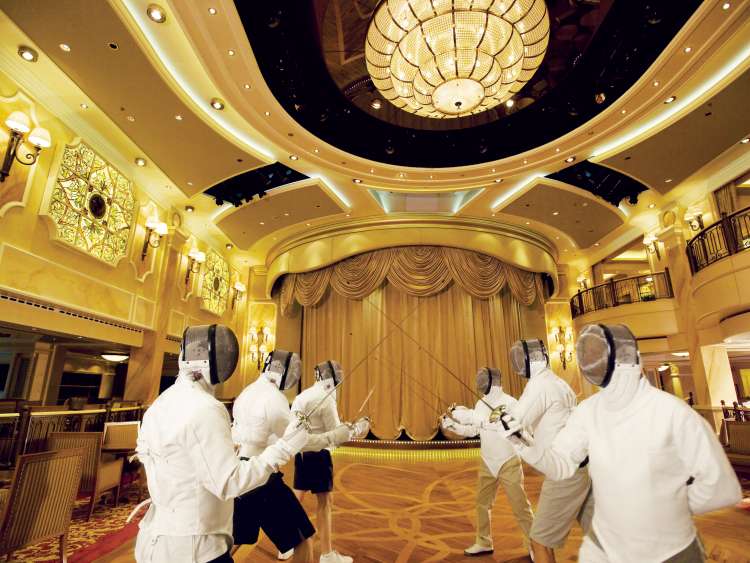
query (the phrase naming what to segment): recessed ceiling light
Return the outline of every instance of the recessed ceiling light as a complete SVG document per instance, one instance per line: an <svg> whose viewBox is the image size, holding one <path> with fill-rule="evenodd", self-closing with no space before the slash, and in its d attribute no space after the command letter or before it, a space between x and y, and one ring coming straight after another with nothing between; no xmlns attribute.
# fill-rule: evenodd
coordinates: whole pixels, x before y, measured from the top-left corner
<svg viewBox="0 0 750 563"><path fill-rule="evenodd" d="M722 9L724 10L728 10L731 6L732 5L728 2L726 2L722 5Z"/></svg>
<svg viewBox="0 0 750 563"><path fill-rule="evenodd" d="M264 113L267 117L271 115L270 112L271 111L265 111Z"/></svg>
<svg viewBox="0 0 750 563"><path fill-rule="evenodd" d="M127 115L126 118L127 121L133 123L131 122L135 122L136 119L135 118L133 115Z"/></svg>
<svg viewBox="0 0 750 563"><path fill-rule="evenodd" d="M233 49L229 49L228 51L228 55L230 56L234 56L235 55L235 51Z"/></svg>
<svg viewBox="0 0 750 563"><path fill-rule="evenodd" d="M556 236L555 239L558 240L561 238L558 236Z"/></svg>
<svg viewBox="0 0 750 563"><path fill-rule="evenodd" d="M677 99L676 96L673 95L669 97L664 101L665 104L669 104L673 102Z"/></svg>
<svg viewBox="0 0 750 563"><path fill-rule="evenodd" d="M582 207L586 207L588 206L588 202L583 202L582 205Z"/></svg>
<svg viewBox="0 0 750 563"><path fill-rule="evenodd" d="M564 252L568 252L569 251L566 247L564 250Z"/></svg>
<svg viewBox="0 0 750 563"><path fill-rule="evenodd" d="M429 175L429 179L433 179L433 175Z"/></svg>
<svg viewBox="0 0 750 563"><path fill-rule="evenodd" d="M370 173L374 173L374 169L372 167L370 170Z"/></svg>
<svg viewBox="0 0 750 563"><path fill-rule="evenodd" d="M244 83L246 84L243 84L244 89L250 89L250 87L251 87L249 83Z"/></svg>
<svg viewBox="0 0 750 563"><path fill-rule="evenodd" d="M208 8L209 15L216 15L217 13L217 12L216 8L212 7Z"/></svg>
<svg viewBox="0 0 750 563"><path fill-rule="evenodd" d="M67 44L66 43L62 43L58 45L60 49L65 52L69 52L71 51L71 47Z"/></svg>
<svg viewBox="0 0 750 563"><path fill-rule="evenodd" d="M34 49L24 45L18 47L17 54L23 59L28 62L36 62L38 59L38 52Z"/></svg>
<svg viewBox="0 0 750 563"><path fill-rule="evenodd" d="M599 92L595 94L594 99L597 104L601 104L605 102L606 100L606 94L603 92Z"/></svg>
<svg viewBox="0 0 750 563"><path fill-rule="evenodd" d="M356 184L358 184L362 183L362 180L358 178L354 178L352 181Z"/></svg>
<svg viewBox="0 0 750 563"><path fill-rule="evenodd" d="M88 109L89 105L85 103L81 103L80 106L83 109Z"/></svg>
<svg viewBox="0 0 750 563"><path fill-rule="evenodd" d="M593 246L598 246L601 244L597 242L593 244L595 245Z"/></svg>
<svg viewBox="0 0 750 563"><path fill-rule="evenodd" d="M352 216L348 213L344 216L348 217Z"/></svg>
<svg viewBox="0 0 750 563"><path fill-rule="evenodd" d="M233 244L231 243L227 243L225 246L226 249L228 250L232 250L233 246Z"/></svg>
<svg viewBox="0 0 750 563"><path fill-rule="evenodd" d="M189 181L187 183L188 186L193 186L193 182Z"/></svg>
<svg viewBox="0 0 750 563"><path fill-rule="evenodd" d="M142 167L146 166L146 160L142 157L136 157L135 160L135 164L140 167Z"/></svg>
<svg viewBox="0 0 750 563"><path fill-rule="evenodd" d="M306 226L311 226L311 223L306 223Z"/></svg>
<svg viewBox="0 0 750 563"><path fill-rule="evenodd" d="M528 221L525 222L526 225L530 225L530 222Z"/></svg>
<svg viewBox="0 0 750 563"><path fill-rule="evenodd" d="M291 214L289 212L285 212L284 215L284 216L288 216L287 217Z"/></svg>
<svg viewBox="0 0 750 563"><path fill-rule="evenodd" d="M371 101L370 105L373 109L378 110L382 107L382 102L380 99L376 98Z"/></svg>
<svg viewBox="0 0 750 563"><path fill-rule="evenodd" d="M183 120L183 116L180 114L176 114L175 117L176 120L181 121Z"/></svg>
<svg viewBox="0 0 750 563"><path fill-rule="evenodd" d="M649 209L654 209L656 206L656 204L654 203L650 203L648 206Z"/></svg>
<svg viewBox="0 0 750 563"><path fill-rule="evenodd" d="M689 46L688 46L684 48L684 53L690 53L692 50L693 49Z"/></svg>
<svg viewBox="0 0 750 563"><path fill-rule="evenodd" d="M623 115L627 113L627 110L626 109L622 109L621 111L621 115L622 113Z"/></svg>
<svg viewBox="0 0 750 563"><path fill-rule="evenodd" d="M573 155L565 159L566 164L567 163L571 163L575 161L576 159L577 158Z"/></svg>
<svg viewBox="0 0 750 563"><path fill-rule="evenodd" d="M652 84L654 87L658 87L660 84L661 83L657 80L656 82L655 80Z"/></svg>
<svg viewBox="0 0 750 563"><path fill-rule="evenodd" d="M167 19L165 11L159 6L155 4L150 4L147 8L147 14L149 18L153 21L157 23L164 23Z"/></svg>
<svg viewBox="0 0 750 563"><path fill-rule="evenodd" d="M672 181L672 179L670 178L668 178L663 181L666 183L671 183Z"/></svg>
<svg viewBox="0 0 750 563"><path fill-rule="evenodd" d="M186 205L185 208L185 212L188 213L193 213L195 209L192 205Z"/></svg>
<svg viewBox="0 0 750 563"><path fill-rule="evenodd" d="M317 148L315 148L314 151L314 153L318 154L319 153L319 149Z"/></svg>
<svg viewBox="0 0 750 563"><path fill-rule="evenodd" d="M750 137L745 137L739 142L742 144L748 144L746 143L750 142Z"/></svg>
<svg viewBox="0 0 750 563"><path fill-rule="evenodd" d="M496 183L501 183L502 181L502 179L501 178L497 178L493 181Z"/></svg>
<svg viewBox="0 0 750 563"><path fill-rule="evenodd" d="M493 168L491 170L492 173L494 173L497 171L495 170L497 169Z"/></svg>
<svg viewBox="0 0 750 563"><path fill-rule="evenodd" d="M559 211L554 211L552 214L555 216L559 215Z"/></svg>
<svg viewBox="0 0 750 563"><path fill-rule="evenodd" d="M555 150L556 153L558 153L561 151L559 150L561 149L557 148Z"/></svg>
<svg viewBox="0 0 750 563"><path fill-rule="evenodd" d="M505 104L507 108L511 108L513 107L515 103L513 99L511 98L506 101Z"/></svg>
<svg viewBox="0 0 750 563"><path fill-rule="evenodd" d="M295 154L293 154L288 157L292 160L295 161L297 161L299 158L299 156Z"/></svg>
<svg viewBox="0 0 750 563"><path fill-rule="evenodd" d="M527 164L528 162L527 158L526 160L525 158L523 161L523 164Z"/></svg>
<svg viewBox="0 0 750 563"><path fill-rule="evenodd" d="M265 225L265 222L261 221L260 220L259 225L263 226L261 225Z"/></svg>
<svg viewBox="0 0 750 563"><path fill-rule="evenodd" d="M225 106L224 101L218 98L212 98L210 102L210 105L216 110L223 110Z"/></svg>
<svg viewBox="0 0 750 563"><path fill-rule="evenodd" d="M404 177L404 173L399 173L399 177L402 178Z"/></svg>

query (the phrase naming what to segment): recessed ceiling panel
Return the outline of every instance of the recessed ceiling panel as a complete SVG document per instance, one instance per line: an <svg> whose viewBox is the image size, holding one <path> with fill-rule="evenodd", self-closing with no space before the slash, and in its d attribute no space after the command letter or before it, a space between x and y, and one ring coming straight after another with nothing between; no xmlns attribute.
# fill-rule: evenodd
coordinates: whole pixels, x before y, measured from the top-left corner
<svg viewBox="0 0 750 563"><path fill-rule="evenodd" d="M635 201L640 193L649 188L636 180L616 170L587 161L584 161L559 171L547 177L560 181L590 192L615 206L619 205L622 199L626 197Z"/></svg>
<svg viewBox="0 0 750 563"><path fill-rule="evenodd" d="M549 41L541 67L513 99L512 107L502 104L475 116L452 119L429 119L395 108L379 94L363 60L365 37L377 0L314 2L279 0L272 2L234 1L265 82L279 102L293 119L320 139L347 152L376 161L397 165L439 168L475 164L499 159L540 146L577 128L608 107L643 75L702 2L698 0L663 2L636 0L613 2L571 2L567 0L546 0L550 20ZM501 48L502 33L480 27L486 33L481 41L498 41ZM510 9L519 9L524 3L514 2ZM343 52L336 45L345 44ZM357 20L357 26L346 23Z"/></svg>
<svg viewBox="0 0 750 563"><path fill-rule="evenodd" d="M262 165L262 161L246 153L209 127L188 108L160 77L108 1L102 0L67 0L63 2L43 0L5 0L1 8L78 86L100 108L144 151L146 157L158 165L185 193L192 195L225 178ZM70 46L69 51L62 51L60 44ZM81 103L90 101L82 98Z"/></svg>
<svg viewBox="0 0 750 563"><path fill-rule="evenodd" d="M260 239L278 230L295 225L302 224L324 217L344 212L335 199L315 182L306 186L269 193L268 196L245 205L218 220L218 225L239 249L247 249Z"/></svg>
<svg viewBox="0 0 750 563"><path fill-rule="evenodd" d="M746 71L717 95L670 126L640 143L602 162L606 165L624 172L662 193L666 193L683 180L733 146L750 133L750 71Z"/></svg>
<svg viewBox="0 0 750 563"><path fill-rule="evenodd" d="M264 197L269 190L288 184L306 179L309 177L278 162L243 173L225 180L207 190L205 194L215 198L216 204L220 206L227 202L239 207L243 203L249 203L254 196Z"/></svg>
<svg viewBox="0 0 750 563"><path fill-rule="evenodd" d="M403 213L443 213L452 214L456 213L481 192L483 188L451 192L423 193L397 192L385 190L371 189L370 192L386 213L398 212Z"/></svg>
<svg viewBox="0 0 750 563"><path fill-rule="evenodd" d="M587 248L610 232L623 224L621 217L610 205L576 193L572 191L543 184L538 184L499 211L546 224L560 230L571 237L580 248Z"/></svg>

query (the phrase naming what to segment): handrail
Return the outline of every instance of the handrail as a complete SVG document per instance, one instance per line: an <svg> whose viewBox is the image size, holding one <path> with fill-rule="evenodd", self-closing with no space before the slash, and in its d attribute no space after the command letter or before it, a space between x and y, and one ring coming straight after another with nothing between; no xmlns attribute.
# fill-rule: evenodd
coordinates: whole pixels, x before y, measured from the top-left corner
<svg viewBox="0 0 750 563"><path fill-rule="evenodd" d="M570 305L573 318L590 312L632 303L651 301L658 299L665 299L674 297L669 271L665 269L666 271L616 280L612 279L604 283L579 292L570 299Z"/></svg>
<svg viewBox="0 0 750 563"><path fill-rule="evenodd" d="M31 411L29 415L33 417L38 416L46 416L73 415L94 414L98 414L107 412L106 409L93 409L91 410L72 410L50 411Z"/></svg>
<svg viewBox="0 0 750 563"><path fill-rule="evenodd" d="M717 261L745 250L750 249L750 207L746 207L720 219L715 223L705 228L697 234L687 243L686 250L692 273L694 274Z"/></svg>

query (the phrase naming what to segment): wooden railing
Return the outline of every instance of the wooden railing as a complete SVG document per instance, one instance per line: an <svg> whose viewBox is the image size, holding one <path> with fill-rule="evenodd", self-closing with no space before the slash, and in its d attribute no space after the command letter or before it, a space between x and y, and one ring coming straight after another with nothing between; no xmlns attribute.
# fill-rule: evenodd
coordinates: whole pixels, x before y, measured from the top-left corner
<svg viewBox="0 0 750 563"><path fill-rule="evenodd" d="M668 269L664 271L651 274L609 281L579 292L571 298L570 305L573 318L594 311L631 303L651 301L658 299L670 298L674 296Z"/></svg>
<svg viewBox="0 0 750 563"><path fill-rule="evenodd" d="M79 410L34 411L32 407L22 407L21 412L0 414L0 467L10 467L14 465L16 457L21 454L38 452L45 449L48 435L53 432L70 431L103 431L105 422L120 422L141 420L144 408L140 406L111 408L108 404L106 408Z"/></svg>
<svg viewBox="0 0 750 563"><path fill-rule="evenodd" d="M750 249L750 206L723 218L712 225L704 229L688 242L686 250L692 272L695 273L715 262L731 255Z"/></svg>

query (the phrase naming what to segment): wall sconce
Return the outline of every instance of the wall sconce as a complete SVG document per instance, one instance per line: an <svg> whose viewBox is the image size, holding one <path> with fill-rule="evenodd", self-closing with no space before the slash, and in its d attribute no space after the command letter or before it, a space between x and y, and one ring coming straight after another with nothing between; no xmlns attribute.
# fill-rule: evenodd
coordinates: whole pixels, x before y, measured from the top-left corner
<svg viewBox="0 0 750 563"><path fill-rule="evenodd" d="M661 258L658 246L658 239L653 235L644 235L643 243L649 253L657 255L657 259L662 259Z"/></svg>
<svg viewBox="0 0 750 563"><path fill-rule="evenodd" d="M262 329L262 340L264 344L272 344L273 340L273 334L270 327L266 326L265 325Z"/></svg>
<svg viewBox="0 0 750 563"><path fill-rule="evenodd" d="M573 337L572 327L569 326L563 329L562 327L557 326L552 328L552 336L556 344L556 350L563 369L564 371L567 367L567 364L572 361L574 356Z"/></svg>
<svg viewBox="0 0 750 563"><path fill-rule="evenodd" d="M145 223L146 233L142 250L141 259L143 262L147 255L149 246L155 248L159 248L161 237L165 236L168 232L168 226L157 217L149 217Z"/></svg>
<svg viewBox="0 0 750 563"><path fill-rule="evenodd" d="M260 371L262 365L263 365L268 354L268 349L266 345L262 344L259 348L259 352L258 356L257 367Z"/></svg>
<svg viewBox="0 0 750 563"><path fill-rule="evenodd" d="M258 341L258 328L256 325L252 325L250 328L249 332L250 338L251 343L257 343ZM256 350L257 352L257 348L256 346Z"/></svg>
<svg viewBox="0 0 750 563"><path fill-rule="evenodd" d="M699 231L703 229L704 225L703 219L701 213L696 213L692 215L686 215L684 218L688 223L692 231Z"/></svg>
<svg viewBox="0 0 750 563"><path fill-rule="evenodd" d="M193 247L188 254L189 261L185 279L186 288L189 284L191 274L197 274L200 270L202 263L204 263L206 259L205 253L199 250L195 247Z"/></svg>
<svg viewBox="0 0 750 563"><path fill-rule="evenodd" d="M258 369L261 369L261 365L265 360L269 349L273 347L273 343L274 337L272 328L265 325L259 329L257 325L252 325L249 331L249 335L251 344L249 348L250 352L251 361L256 361Z"/></svg>
<svg viewBox="0 0 750 563"><path fill-rule="evenodd" d="M4 182L10 173L10 170L14 160L24 165L31 165L36 162L42 149L47 148L51 146L51 138L49 132L45 129L38 127L31 130L31 124L27 115L20 111L14 111L6 118L5 123L10 132L10 138L6 150L4 159L0 173L0 182ZM35 150L34 154L28 153L20 159L17 153L26 133L29 133L27 142L31 143Z"/></svg>
<svg viewBox="0 0 750 563"><path fill-rule="evenodd" d="M235 281L233 288L233 294L232 299L231 308L234 309L237 301L245 293L246 289L245 284L239 281Z"/></svg>
<svg viewBox="0 0 750 563"><path fill-rule="evenodd" d="M578 286L580 290L584 290L588 289L588 281L585 275L584 274L580 274L577 278L577 280Z"/></svg>

